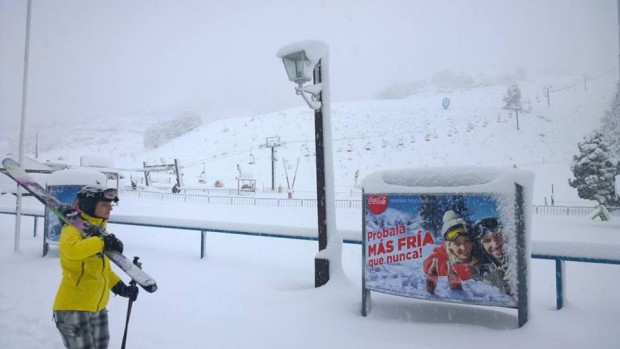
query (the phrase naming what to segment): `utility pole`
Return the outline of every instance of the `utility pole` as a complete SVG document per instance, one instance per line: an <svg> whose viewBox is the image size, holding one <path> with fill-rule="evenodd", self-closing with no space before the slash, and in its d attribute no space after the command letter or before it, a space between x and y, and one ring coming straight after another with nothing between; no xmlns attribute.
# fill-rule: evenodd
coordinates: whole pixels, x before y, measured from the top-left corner
<svg viewBox="0 0 620 349"><path fill-rule="evenodd" d="M18 162L23 166L25 157L24 152L25 144L25 140L27 93L28 72L29 62L30 23L31 19L31 0L28 0L27 5L26 30L23 74L22 89L21 117L20 132L19 145ZM20 239L22 202L22 189L18 184L16 192L16 213L14 252L20 252Z"/></svg>
<svg viewBox="0 0 620 349"><path fill-rule="evenodd" d="M274 136L276 137L267 137L266 140L265 144L263 144L259 146L261 149L266 148L271 148L271 163L272 181L271 190L275 192L275 161L277 160L275 154L275 148L279 147L283 145L280 141L280 137L278 136Z"/></svg>

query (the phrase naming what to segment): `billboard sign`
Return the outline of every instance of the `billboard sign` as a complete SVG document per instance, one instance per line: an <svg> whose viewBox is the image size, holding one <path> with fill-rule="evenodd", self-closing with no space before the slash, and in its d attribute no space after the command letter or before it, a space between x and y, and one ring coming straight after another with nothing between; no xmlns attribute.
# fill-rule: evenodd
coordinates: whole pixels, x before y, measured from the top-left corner
<svg viewBox="0 0 620 349"><path fill-rule="evenodd" d="M364 223L364 261L365 287L370 290L408 297L453 302L516 308L518 304L516 272L517 258L514 214L503 213L498 204L504 199L491 194L372 194L365 196L367 210Z"/></svg>
<svg viewBox="0 0 620 349"><path fill-rule="evenodd" d="M518 309L519 327L527 321L528 308L529 224L531 195L534 176L530 171L483 167L446 167L434 169L430 168L404 170L379 171L367 176L363 183L362 241L363 251L362 284L362 316L369 313L371 291L426 300L474 305L495 306Z"/></svg>

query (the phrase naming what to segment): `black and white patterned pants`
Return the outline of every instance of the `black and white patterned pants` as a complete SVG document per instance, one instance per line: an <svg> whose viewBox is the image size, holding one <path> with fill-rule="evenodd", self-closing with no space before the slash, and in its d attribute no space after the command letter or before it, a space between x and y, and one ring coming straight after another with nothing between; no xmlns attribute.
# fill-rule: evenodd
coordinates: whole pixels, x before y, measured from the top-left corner
<svg viewBox="0 0 620 349"><path fill-rule="evenodd" d="M107 349L109 340L108 319L107 310L104 309L99 312L71 311L54 311L54 319L57 327L61 334L65 347L69 349Z"/></svg>

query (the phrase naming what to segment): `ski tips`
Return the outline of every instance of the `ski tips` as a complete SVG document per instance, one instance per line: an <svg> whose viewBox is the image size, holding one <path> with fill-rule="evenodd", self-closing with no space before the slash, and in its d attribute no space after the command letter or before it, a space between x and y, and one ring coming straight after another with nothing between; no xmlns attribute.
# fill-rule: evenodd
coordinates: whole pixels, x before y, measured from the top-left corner
<svg viewBox="0 0 620 349"><path fill-rule="evenodd" d="M4 167L5 167L10 164L18 164L17 161L10 157L7 157L2 160L2 163Z"/></svg>
<svg viewBox="0 0 620 349"><path fill-rule="evenodd" d="M16 166L16 165L19 166L19 164L13 159L9 157L7 157L2 160L2 167L7 170L8 170L9 167ZM7 172L3 172L6 173L9 175Z"/></svg>
<svg viewBox="0 0 620 349"><path fill-rule="evenodd" d="M2 160L2 166L4 169L2 172L9 176L9 177L14 179L16 177L10 171L11 168L20 167L20 164L15 160L9 157L7 157Z"/></svg>

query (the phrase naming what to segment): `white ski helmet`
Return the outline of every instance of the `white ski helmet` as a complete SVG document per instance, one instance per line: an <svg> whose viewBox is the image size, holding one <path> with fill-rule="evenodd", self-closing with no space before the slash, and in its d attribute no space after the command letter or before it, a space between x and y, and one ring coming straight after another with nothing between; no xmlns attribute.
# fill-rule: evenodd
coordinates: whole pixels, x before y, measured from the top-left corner
<svg viewBox="0 0 620 349"><path fill-rule="evenodd" d="M451 241L455 239L460 235L465 235L471 237L471 234L469 230L469 227L465 220L462 218L452 210L449 210L444 213L443 220L442 232L445 241Z"/></svg>
<svg viewBox="0 0 620 349"><path fill-rule="evenodd" d="M94 216L96 204L100 201L113 202L115 203L119 201L117 189L113 188L108 188L102 185L87 185L79 190L76 197L77 201L78 207L81 211L91 216Z"/></svg>

